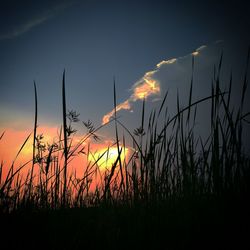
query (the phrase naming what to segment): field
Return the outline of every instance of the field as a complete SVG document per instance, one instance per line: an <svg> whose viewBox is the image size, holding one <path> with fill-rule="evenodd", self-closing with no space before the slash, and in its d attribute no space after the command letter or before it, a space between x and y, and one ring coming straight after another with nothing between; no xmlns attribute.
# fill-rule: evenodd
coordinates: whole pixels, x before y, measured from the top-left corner
<svg viewBox="0 0 250 250"><path fill-rule="evenodd" d="M95 128L90 121L82 123L88 131L76 144L73 138L77 132L73 125L79 121L77 111L67 111L65 88L65 71L62 82L62 104L63 120L57 142L51 145L44 144L42 135L37 134L37 122L38 118L36 85L34 82L35 104L34 129L24 142L11 166L0 165L0 211L2 232L0 241L7 249L20 247L25 248L43 247L47 249L95 249L100 247L107 248L141 248L145 245L151 249L229 249L244 249L250 230L249 216L250 158L244 149L243 130L249 128L249 112L245 111L244 102L247 85L247 72L242 84L236 83L243 89L240 103L231 103L232 77L226 90L221 89L220 74L222 58L214 76L210 95L196 101L192 99L193 77L191 80L188 104L184 108L180 107L178 95L176 101L177 113L170 117L166 103L168 92L164 96L158 109L152 111L146 120L144 98L139 127L131 131L120 121L116 111L116 87L114 82L114 115L110 122L114 124L115 141L111 147L118 151L111 167L100 172L99 162L109 155L110 146L100 155L87 162L80 177L68 169L72 159L82 152L88 158L95 155L86 148L85 143L88 139L98 140L98 131L107 123ZM197 135L195 128L197 111L204 102L210 105L209 137L203 138ZM15 162L29 138L33 138L32 160L17 167ZM128 157L122 157L128 141L132 142L130 146L132 150ZM29 172L23 176L22 171L29 163ZM2 171L7 168L7 173L4 177ZM6 135L2 132L1 139ZM93 181L99 179L98 183Z"/></svg>

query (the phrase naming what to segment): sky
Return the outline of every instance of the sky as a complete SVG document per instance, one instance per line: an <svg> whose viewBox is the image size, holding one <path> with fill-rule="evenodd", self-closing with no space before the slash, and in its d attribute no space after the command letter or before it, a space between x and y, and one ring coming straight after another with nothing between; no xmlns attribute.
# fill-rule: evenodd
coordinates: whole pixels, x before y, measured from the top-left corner
<svg viewBox="0 0 250 250"><path fill-rule="evenodd" d="M117 102L121 109L118 113L127 122L129 127L137 127L139 123L137 118L142 106L140 91L147 91L146 106L148 110L160 101L166 91L170 90L169 106L174 107L176 103L176 95L177 87L184 103L190 81L192 56L195 57L194 97L201 98L209 94L214 65L218 65L222 49L224 58L222 73L225 81L229 79L231 69L236 83L235 91L235 102L239 99L238 93L240 81L245 71L247 52L250 42L249 29L250 31L249 7L245 1L185 1L135 0L120 1L102 0L26 1L9 0L0 2L0 132L8 130L27 134L32 131L34 116L34 95L33 82L36 82L38 94L38 124L45 129L54 131L62 124L61 86L63 69L66 73L66 94L68 110L73 109L80 113L80 119L84 121L91 119L98 127L113 111L113 82L115 78Z"/></svg>

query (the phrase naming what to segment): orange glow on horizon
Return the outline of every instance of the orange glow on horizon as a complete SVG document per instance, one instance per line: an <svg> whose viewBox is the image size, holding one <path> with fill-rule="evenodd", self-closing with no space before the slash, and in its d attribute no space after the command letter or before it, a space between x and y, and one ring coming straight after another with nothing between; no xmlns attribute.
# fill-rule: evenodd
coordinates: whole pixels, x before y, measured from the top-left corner
<svg viewBox="0 0 250 250"><path fill-rule="evenodd" d="M89 163L94 164L96 161L96 166L102 171L106 170L110 170L112 166L118 158L118 154L117 147L109 146L114 144L110 140L99 143L91 142L91 140L86 140L82 145L74 154L71 158L68 163L69 169L69 174L75 173L77 177L81 177L84 173L84 169L86 168ZM25 140L30 133L30 131L20 131L12 129L7 129L4 136L0 142L0 161L3 161L4 164L3 169L3 177L4 179L12 163ZM22 170L22 174L26 175L30 171L32 163L33 153L33 135L32 133L15 162L14 168L17 169L21 166L27 162L30 162ZM42 140L44 144L51 144L58 141L58 128L54 127L39 127L37 135L43 133L43 138ZM122 163L124 162L128 153L128 148L122 147L122 151L120 155ZM83 139L79 136L75 136L72 142L72 149ZM62 155L64 150L61 150L58 155L60 160L60 165L63 166L64 159ZM39 164L36 162L35 167L36 171L39 171ZM48 149L45 150L47 151L43 153L43 157L47 157L48 153ZM85 150L84 154L79 154L80 149ZM87 145L89 142L89 153L87 150ZM43 164L46 165L46 162ZM36 152L37 155L37 149Z"/></svg>
<svg viewBox="0 0 250 250"><path fill-rule="evenodd" d="M3 163L3 171L4 169L3 176L11 165L21 147L25 141L29 134L31 134L29 138L26 143L22 149L15 162L16 168L27 162L32 160L33 155L33 137L32 130L18 130L10 128L5 130L5 134L0 142L0 159ZM37 135L42 133L44 137L43 141L46 145L47 143L52 144L56 140L57 136L58 129L55 127L42 126L37 128ZM27 171L28 167L23 170Z"/></svg>

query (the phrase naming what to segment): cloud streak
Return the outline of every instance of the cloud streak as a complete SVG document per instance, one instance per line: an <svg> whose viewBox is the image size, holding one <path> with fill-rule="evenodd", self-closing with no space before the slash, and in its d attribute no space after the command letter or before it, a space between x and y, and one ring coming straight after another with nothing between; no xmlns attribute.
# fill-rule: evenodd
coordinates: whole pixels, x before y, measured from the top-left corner
<svg viewBox="0 0 250 250"><path fill-rule="evenodd" d="M29 21L15 29L5 34L1 35L0 36L0 40L2 40L11 39L19 36L27 32L33 28L34 27L46 21L54 16L52 13L51 14L47 14L43 16L37 17L34 19Z"/></svg>
<svg viewBox="0 0 250 250"><path fill-rule="evenodd" d="M5 34L0 34L0 41L3 40L12 39L20 36L29 31L35 27L47 21L52 18L65 9L73 4L75 2L68 2L66 3L62 3L57 5L50 9L46 10L40 14L28 20L22 24L9 31L4 33Z"/></svg>

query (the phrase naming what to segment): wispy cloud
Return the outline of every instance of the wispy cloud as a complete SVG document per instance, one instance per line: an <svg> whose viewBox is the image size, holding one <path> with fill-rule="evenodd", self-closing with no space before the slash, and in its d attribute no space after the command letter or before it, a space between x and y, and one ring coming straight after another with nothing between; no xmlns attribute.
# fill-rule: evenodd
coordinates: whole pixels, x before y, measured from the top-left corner
<svg viewBox="0 0 250 250"><path fill-rule="evenodd" d="M131 103L130 105L131 100L129 99L125 101L117 106L116 109L117 112L121 110L131 110ZM105 124L109 122L110 118L114 115L115 111L115 109L114 109L108 113L107 114L103 116L103 120L102 123Z"/></svg>
<svg viewBox="0 0 250 250"><path fill-rule="evenodd" d="M27 22L21 26L20 26L13 30L7 33L0 35L0 40L11 39L19 36L27 32L33 28L34 27L46 21L54 16L53 14L49 14L39 17L37 17L34 19Z"/></svg>
<svg viewBox="0 0 250 250"><path fill-rule="evenodd" d="M40 14L36 15L30 19L8 31L2 34L0 34L0 40L12 39L24 34L25 33L29 31L35 27L45 22L54 17L62 11L68 7L75 3L76 2L70 1L68 2L64 2L53 7L49 9L43 11Z"/></svg>

